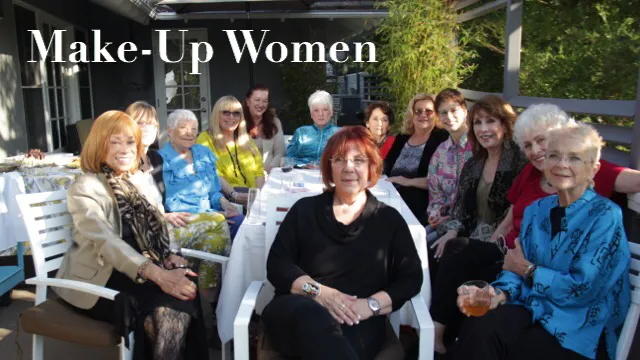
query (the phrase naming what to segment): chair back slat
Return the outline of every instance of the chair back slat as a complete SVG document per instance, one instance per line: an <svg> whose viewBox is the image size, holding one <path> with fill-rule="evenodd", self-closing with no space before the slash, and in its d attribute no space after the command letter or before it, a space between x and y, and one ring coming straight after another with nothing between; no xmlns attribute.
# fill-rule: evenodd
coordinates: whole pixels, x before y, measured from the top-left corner
<svg viewBox="0 0 640 360"><path fill-rule="evenodd" d="M26 228L32 253L36 276L41 277L47 277L48 272L58 269L62 263L63 255L72 243L72 236L71 229L73 222L68 210L66 198L66 189L62 191L17 195L16 199Z"/></svg>
<svg viewBox="0 0 640 360"><path fill-rule="evenodd" d="M46 259L63 254L66 252L71 245L71 242L62 240L64 241L60 242L49 246L43 247L43 253Z"/></svg>
<svg viewBox="0 0 640 360"><path fill-rule="evenodd" d="M64 239L72 239L72 226L67 226L62 229L48 232L40 233L39 232L37 240L43 247L52 243L56 243Z"/></svg>
<svg viewBox="0 0 640 360"><path fill-rule="evenodd" d="M62 261L64 257L62 255L51 260L46 261L43 267L42 268L44 273L46 274L52 271L57 270L59 269L62 263Z"/></svg>
<svg viewBox="0 0 640 360"><path fill-rule="evenodd" d="M39 218L52 215L68 213L68 208L66 203L66 199L58 203L47 204L42 206L32 206L31 208L32 216L35 218Z"/></svg>
<svg viewBox="0 0 640 360"><path fill-rule="evenodd" d="M310 195L301 193L303 194L290 194L277 196L269 199L267 205L267 210L265 238L265 262L268 257L269 251L279 229L280 225L286 216L291 207L301 198Z"/></svg>
<svg viewBox="0 0 640 360"><path fill-rule="evenodd" d="M45 231L62 227L72 224L72 220L71 216L67 213L66 215L59 216L53 215L49 215L49 216L34 220L32 226L34 226L37 231ZM56 217L50 217L54 216Z"/></svg>

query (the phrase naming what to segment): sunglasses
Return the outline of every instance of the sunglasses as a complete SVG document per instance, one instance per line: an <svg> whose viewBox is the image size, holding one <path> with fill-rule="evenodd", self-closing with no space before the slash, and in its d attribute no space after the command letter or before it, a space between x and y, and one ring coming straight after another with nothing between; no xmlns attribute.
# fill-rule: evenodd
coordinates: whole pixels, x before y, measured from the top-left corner
<svg viewBox="0 0 640 360"><path fill-rule="evenodd" d="M229 116L233 115L233 116L238 118L240 117L242 113L239 111L234 111L224 110L220 112L225 116Z"/></svg>
<svg viewBox="0 0 640 360"><path fill-rule="evenodd" d="M421 116L423 113L427 116L429 116L433 115L435 111L431 109L414 109L413 113L417 116Z"/></svg>

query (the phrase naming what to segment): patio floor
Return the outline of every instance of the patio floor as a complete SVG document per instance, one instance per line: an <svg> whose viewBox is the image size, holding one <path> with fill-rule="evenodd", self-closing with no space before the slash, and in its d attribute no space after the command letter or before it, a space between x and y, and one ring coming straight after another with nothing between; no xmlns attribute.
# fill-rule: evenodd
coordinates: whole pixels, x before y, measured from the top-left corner
<svg viewBox="0 0 640 360"><path fill-rule="evenodd" d="M19 314L26 309L33 306L35 297L34 289L30 287L24 287L13 290L12 296L13 302L7 307L0 307L0 352L2 360L24 360L31 359L31 347L32 339L31 335L17 330L17 322ZM86 359L97 360L118 360L117 348L100 348L67 343L53 339L45 338L45 359L53 359L82 360ZM636 331L633 347L628 359L640 359L640 331ZM217 350L211 350L211 360L221 360L221 352ZM23 356L19 355L20 350Z"/></svg>
<svg viewBox="0 0 640 360"><path fill-rule="evenodd" d="M31 349L32 339L31 335L21 331L17 331L17 323L19 314L24 310L34 305L35 294L33 288L20 288L14 290L12 294L12 303L7 307L0 307L0 352L2 360L24 360L31 359ZM118 359L117 348L102 348L72 344L47 338L45 338L44 348L45 350L44 359L53 359L82 360L88 359L95 360L114 360ZM211 350L211 360L217 360L221 359L221 353L217 350ZM22 351L22 356L19 355L19 351Z"/></svg>

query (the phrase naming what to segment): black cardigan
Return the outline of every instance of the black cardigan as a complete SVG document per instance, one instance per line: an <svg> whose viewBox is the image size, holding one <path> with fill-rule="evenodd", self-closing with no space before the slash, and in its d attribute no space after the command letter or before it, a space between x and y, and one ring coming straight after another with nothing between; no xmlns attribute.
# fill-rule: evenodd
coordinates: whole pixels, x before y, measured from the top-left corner
<svg viewBox="0 0 640 360"><path fill-rule="evenodd" d="M151 166L154 167L151 174L157 187L162 195L163 199L163 205L165 200L165 186L163 178L163 159L157 150L148 149L147 154L149 158Z"/></svg>
<svg viewBox="0 0 640 360"><path fill-rule="evenodd" d="M416 217L423 225L427 225L428 216L426 212L429 201L428 191L414 187L406 187L394 184L404 201ZM448 132L442 129L435 128L432 132L425 146L418 168L416 178L426 177L428 173L428 169L431 158L437 147L449 137ZM392 169L405 145L410 137L410 135L398 135L384 162L384 174L390 176Z"/></svg>
<svg viewBox="0 0 640 360"><path fill-rule="evenodd" d="M289 294L292 283L300 276L307 275L322 284L361 298L366 298L381 290L386 291L391 298L394 312L419 292L423 281L423 273L421 263L410 231L404 219L396 210L380 202L367 191L367 201L361 215L353 222L346 226L335 219L332 208L334 192L328 191L320 195L304 198L296 202L285 217L276 236L267 260L267 278L274 285L277 295Z"/></svg>

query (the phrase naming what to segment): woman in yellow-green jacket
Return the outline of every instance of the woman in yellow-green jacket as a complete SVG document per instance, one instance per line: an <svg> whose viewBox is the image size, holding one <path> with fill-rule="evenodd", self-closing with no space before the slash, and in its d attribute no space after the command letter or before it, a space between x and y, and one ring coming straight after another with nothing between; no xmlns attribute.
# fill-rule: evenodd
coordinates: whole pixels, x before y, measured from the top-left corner
<svg viewBox="0 0 640 360"><path fill-rule="evenodd" d="M262 154L248 134L241 104L235 97L229 95L221 98L216 102L212 111L210 128L199 135L196 142L210 148L217 157L216 166L218 175L224 178L236 189L249 188L261 188L265 181Z"/></svg>

